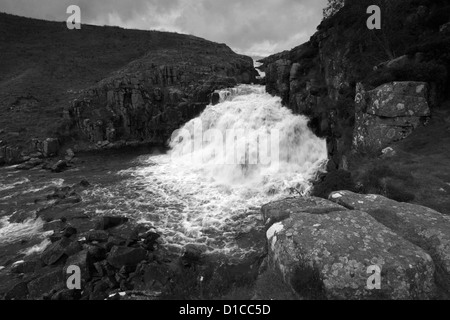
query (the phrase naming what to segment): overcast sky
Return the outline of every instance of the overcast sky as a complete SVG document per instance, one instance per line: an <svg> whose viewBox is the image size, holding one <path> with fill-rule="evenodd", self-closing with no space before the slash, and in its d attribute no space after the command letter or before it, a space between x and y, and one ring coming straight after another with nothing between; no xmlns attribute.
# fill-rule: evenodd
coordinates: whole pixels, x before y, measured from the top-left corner
<svg viewBox="0 0 450 320"><path fill-rule="evenodd" d="M309 40L322 18L322 10L328 0L127 0L0 0L0 11L18 15L48 20L65 21L68 16L65 11L69 5L80 5L83 23L101 25L110 25L147 30L155 30L172 31L191 34L217 42L225 43L239 53L257 56L263 56L289 49Z"/></svg>

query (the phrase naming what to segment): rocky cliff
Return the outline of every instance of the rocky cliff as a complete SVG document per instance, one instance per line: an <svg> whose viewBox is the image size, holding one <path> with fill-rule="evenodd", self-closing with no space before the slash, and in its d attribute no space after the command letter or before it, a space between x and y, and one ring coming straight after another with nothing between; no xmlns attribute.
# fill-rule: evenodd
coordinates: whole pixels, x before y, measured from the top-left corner
<svg viewBox="0 0 450 320"><path fill-rule="evenodd" d="M209 102L209 95L217 89L255 81L257 74L251 58L236 54L229 47L192 36L165 32L129 30L113 27L100 27L84 25L81 30L68 30L64 23L60 23L24 18L0 13L0 20L0 114L0 163L22 162L24 153L44 153L41 147L47 139L58 139L60 147L78 145L79 149L96 148L97 142L102 147L145 142L163 145L175 129L198 114Z"/></svg>
<svg viewBox="0 0 450 320"><path fill-rule="evenodd" d="M103 145L120 141L124 143L131 140L144 141L163 146L171 136L172 132L191 119L199 115L210 102L212 93L218 89L235 86L239 83L250 83L255 81L256 72L253 67L252 59L236 54L225 45L219 45L195 38L191 38L173 49L158 48L131 63L82 93L81 97L73 102L65 111L65 117L70 123L75 124L89 141Z"/></svg>
<svg viewBox="0 0 450 320"><path fill-rule="evenodd" d="M347 1L345 7L334 16L322 22L310 41L291 50L261 60L266 74L267 92L281 96L284 103L297 113L305 114L311 118L310 125L317 135L327 138L329 154L329 170L348 169L348 157L351 152L367 152L378 153L384 148L407 137L418 127L426 123L435 108L447 98L450 63L448 52L450 37L446 27L450 8L445 1L399 1L393 4L383 0L373 1ZM383 30L369 30L366 26L366 8L374 3L382 8Z"/></svg>
<svg viewBox="0 0 450 320"><path fill-rule="evenodd" d="M261 60L266 76L267 92L282 97L285 105L295 112L309 116L311 129L319 136L327 139L329 157L328 174L317 183L321 198L291 198L268 204L261 209L265 224L268 253L260 278L280 277L286 289L299 299L329 299L333 300L362 299L449 299L449 227L448 209L450 179L447 144L450 137L448 96L450 63L449 57L450 39L448 28L450 7L446 1L348 1L342 10L322 23L310 41L293 49ZM366 27L366 8L374 3L382 8L383 26L381 31L369 31ZM381 285L378 289L369 287L374 270L379 270ZM339 191L343 187L353 191Z"/></svg>

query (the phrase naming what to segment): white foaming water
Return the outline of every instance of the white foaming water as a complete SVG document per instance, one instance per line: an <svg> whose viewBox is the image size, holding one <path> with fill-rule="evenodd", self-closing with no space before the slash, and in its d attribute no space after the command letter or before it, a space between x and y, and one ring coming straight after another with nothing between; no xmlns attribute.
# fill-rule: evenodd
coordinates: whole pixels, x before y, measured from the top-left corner
<svg viewBox="0 0 450 320"><path fill-rule="evenodd" d="M294 189L303 194L309 192L310 180L327 158L326 145L324 141L314 136L307 126L307 119L301 116L293 115L291 111L283 107L280 99L265 93L264 87L243 85L236 88L220 91L221 102L215 106L209 105L201 116L185 125L183 130L192 134L198 130L198 123L203 132L210 129L221 132L225 138L228 130L244 130L245 135L236 137L236 145L223 143L215 139L207 140L200 148L192 149L192 141L184 135L175 135L171 143L172 150L168 155L152 156L142 160L146 165L121 172L134 177L127 182L126 190L133 193L133 201L129 196L116 194L115 202L120 203L129 202L126 206L132 209L127 211L132 215L139 211L142 219L149 221L163 234L166 241L175 246L182 246L187 243L205 244L212 251L228 252L237 250L236 235L248 232L255 228L260 218L260 205L289 196ZM279 146L275 146L272 141L267 148L270 155L278 148L280 158L269 163L251 163L247 160L258 145L258 137L273 132L279 132ZM235 164L228 164L228 148L233 148L243 140L246 152Z"/></svg>
<svg viewBox="0 0 450 320"><path fill-rule="evenodd" d="M12 244L21 240L28 240L41 232L44 222L40 219L29 219L22 223L11 223L8 221L9 217L5 217L0 220L0 245Z"/></svg>

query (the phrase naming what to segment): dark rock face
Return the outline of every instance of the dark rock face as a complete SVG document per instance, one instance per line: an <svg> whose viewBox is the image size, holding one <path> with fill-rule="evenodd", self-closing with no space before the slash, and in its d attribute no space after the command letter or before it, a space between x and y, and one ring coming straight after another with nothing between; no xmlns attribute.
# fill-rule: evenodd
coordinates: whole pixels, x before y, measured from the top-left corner
<svg viewBox="0 0 450 320"><path fill-rule="evenodd" d="M195 38L175 49L158 49L135 61L88 90L65 111L65 118L73 122L88 140L93 143L115 143L125 140L142 141L162 145L170 138L173 131L199 114L211 102L211 94L217 89L234 86L239 83L250 83L255 81L257 73L250 58L236 54L226 46L216 44Z"/></svg>
<svg viewBox="0 0 450 320"><path fill-rule="evenodd" d="M431 113L428 102L428 92L426 83L416 82L393 82L381 86L366 93L361 83L357 86L356 103L356 121L354 135L354 146L357 151L359 148L365 149L380 150L390 145L394 142L407 138L413 131L427 120L431 115Z"/></svg>
<svg viewBox="0 0 450 320"><path fill-rule="evenodd" d="M439 33L439 27L432 27L433 13L439 12L441 4L435 4L428 8L407 1L394 10L383 13L386 23L383 29L388 28L388 42L395 47L395 54L376 39L373 33L365 27L365 12L368 6L376 3L385 8L385 2L377 0L373 3L362 1L346 1L346 6L332 18L324 20L310 41L293 49L259 60L263 63L262 70L266 72L266 88L269 93L281 97L284 104L295 112L308 116L311 119L309 125L316 135L327 139L329 157L328 172L340 169L348 170L348 159L353 150L355 138L361 144L373 148L375 153L379 153L383 148L410 135L413 130L424 123L422 119L430 116L430 108L436 106L445 97L448 90L448 73L450 62L447 58L448 35L443 31ZM373 112L378 92L383 95L380 99L387 99L393 94L393 101L389 103L381 110ZM367 98L368 111L357 106ZM363 83L366 91L362 100L361 88L357 83ZM394 110L398 104L404 104L403 110ZM428 43L426 39L433 34L433 44ZM420 92L414 92L418 85L423 86ZM415 28L421 29L415 33L409 32ZM391 109L384 119L386 109Z"/></svg>

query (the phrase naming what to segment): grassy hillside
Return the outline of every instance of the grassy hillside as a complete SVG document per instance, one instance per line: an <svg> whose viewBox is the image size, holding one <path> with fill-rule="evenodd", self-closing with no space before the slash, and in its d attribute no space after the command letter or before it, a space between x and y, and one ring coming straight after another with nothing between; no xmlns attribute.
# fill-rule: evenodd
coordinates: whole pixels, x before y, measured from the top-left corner
<svg viewBox="0 0 450 320"><path fill-rule="evenodd" d="M0 13L0 140L6 141L11 145L27 146L31 138L43 138L56 135L62 118L63 109L76 97L79 91L90 87L135 60L146 55L151 55L153 50L169 49L178 49L183 45L187 55L192 48L207 50L215 48L234 54L226 45L220 45L192 36L164 32L129 30L113 27L103 27L83 25L81 30L68 30L65 23L51 22L26 18Z"/></svg>

